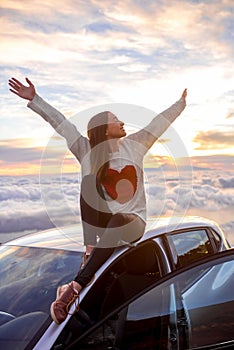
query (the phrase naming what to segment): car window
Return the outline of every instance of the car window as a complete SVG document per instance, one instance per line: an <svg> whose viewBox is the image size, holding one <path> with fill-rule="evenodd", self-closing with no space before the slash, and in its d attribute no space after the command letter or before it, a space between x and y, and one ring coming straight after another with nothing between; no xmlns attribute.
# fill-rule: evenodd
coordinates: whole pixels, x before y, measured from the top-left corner
<svg viewBox="0 0 234 350"><path fill-rule="evenodd" d="M76 272L78 262L83 258L81 253L52 249L27 247L7 246L0 247L0 314L0 348L6 350L16 349L21 350L36 336L36 334L45 323L51 322L50 316L50 304L55 298L57 286L65 283L73 278Z"/></svg>
<svg viewBox="0 0 234 350"><path fill-rule="evenodd" d="M210 349L215 347L231 349L234 345L234 335L233 330L234 318L233 314L234 306L234 267L233 262L234 258L233 254L226 257L221 262L212 260L177 274L143 294L117 312L112 314L95 329L78 342L73 341L74 346L69 347L69 349L107 349L162 350L169 349L173 350L182 349L200 349L208 345ZM190 280L190 285L184 289L184 281L192 276L196 276L194 281Z"/></svg>
<svg viewBox="0 0 234 350"><path fill-rule="evenodd" d="M170 237L173 242L177 255L177 261L176 266L185 266L193 261L204 257L208 254L213 253L213 249L207 233L205 229L200 230L194 230L171 234Z"/></svg>

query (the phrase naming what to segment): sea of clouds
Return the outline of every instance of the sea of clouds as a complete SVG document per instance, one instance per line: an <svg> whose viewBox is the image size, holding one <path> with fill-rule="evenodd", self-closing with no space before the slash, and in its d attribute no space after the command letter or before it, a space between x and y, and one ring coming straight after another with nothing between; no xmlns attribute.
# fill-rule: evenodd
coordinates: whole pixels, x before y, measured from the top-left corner
<svg viewBox="0 0 234 350"><path fill-rule="evenodd" d="M34 232L47 229L54 227L60 227L80 222L79 196L80 186L80 174L64 174L60 176L44 175L39 178L38 176L26 176L22 177L12 176L0 176L0 242L3 242L10 238L22 235L28 232ZM197 170L192 173L184 171L181 175L174 171L168 171L164 172L159 169L146 169L145 176L148 216L152 216L157 217L163 215L200 215L214 220L219 223L231 242L234 243L234 175L230 172L219 172L212 170Z"/></svg>

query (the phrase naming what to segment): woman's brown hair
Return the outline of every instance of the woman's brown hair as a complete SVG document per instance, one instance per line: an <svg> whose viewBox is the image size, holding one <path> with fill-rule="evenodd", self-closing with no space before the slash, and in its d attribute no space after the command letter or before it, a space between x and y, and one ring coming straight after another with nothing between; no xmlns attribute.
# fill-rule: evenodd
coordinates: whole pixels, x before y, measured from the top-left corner
<svg viewBox="0 0 234 350"><path fill-rule="evenodd" d="M91 118L88 124L88 136L91 148L90 160L91 166L91 173L95 175L100 183L104 177L107 170L109 166L109 158L108 160L109 153L109 149L107 141L106 143L107 138L106 134L107 130L108 120L108 111L103 112L99 113Z"/></svg>

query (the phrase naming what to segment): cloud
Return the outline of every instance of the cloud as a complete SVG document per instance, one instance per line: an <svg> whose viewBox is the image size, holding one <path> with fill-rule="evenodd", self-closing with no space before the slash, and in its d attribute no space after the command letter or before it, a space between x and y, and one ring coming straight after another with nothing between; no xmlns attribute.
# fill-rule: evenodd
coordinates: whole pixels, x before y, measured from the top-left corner
<svg viewBox="0 0 234 350"><path fill-rule="evenodd" d="M80 165L68 149L64 140L56 135L50 138L50 145L46 144L42 147L28 147L36 141L33 139L24 139L6 140L0 141L0 175L7 175L5 174L14 175L30 174L59 173L68 173L80 171Z"/></svg>
<svg viewBox="0 0 234 350"><path fill-rule="evenodd" d="M229 119L234 118L234 111L230 111L226 117L226 119Z"/></svg>
<svg viewBox="0 0 234 350"><path fill-rule="evenodd" d="M0 62L5 71L4 79L10 72L20 77L28 74L39 87L39 92L59 107L68 108L71 113L90 104L94 105L110 99L127 98L130 103L134 101L142 104L153 103L157 93L157 101L162 100L175 93L175 87L184 80L191 84L188 70L197 68L199 75L205 76L205 69L212 67L214 62L216 72L222 70L227 76L231 76L232 59L228 62L231 55L232 43L228 30L231 16L231 3L222 1L213 3L186 1L165 1L155 2L147 1L142 3L134 1L65 1L58 0L56 4L47 1L27 3L27 7L22 7L19 1L3 1L1 23L2 33L1 42L2 50ZM215 80L221 77L211 74ZM144 94L147 87L148 94Z"/></svg>
<svg viewBox="0 0 234 350"><path fill-rule="evenodd" d="M77 176L65 178L61 184L61 177L46 177L42 176L41 178L27 176L29 177L0 177L1 186L0 189L0 203L2 209L0 215L0 233L19 232L29 230L41 230L57 226L64 226L79 221L78 193L79 187L77 183L78 179Z"/></svg>
<svg viewBox="0 0 234 350"><path fill-rule="evenodd" d="M5 233L31 231L36 231L50 228L55 226L60 227L76 223L80 221L79 197L80 185L80 174L52 176L44 175L40 177L35 176L19 177L0 177L0 204L1 208L0 217L0 233ZM146 185L148 216L175 215L186 215L190 214L208 217L218 222L230 236L234 228L233 221L234 197L234 177L227 172L208 171L195 171L192 182L187 175L186 171L179 175L176 171L170 172L150 169L146 171Z"/></svg>
<svg viewBox="0 0 234 350"><path fill-rule="evenodd" d="M41 145L36 147L33 138L39 140L51 136L51 127L24 107L26 103L9 94L7 84L8 78L13 75L20 79L29 76L36 85L38 93L67 116L71 116L78 111L105 103L120 102L135 103L158 111L172 103L186 83L189 89L188 105L181 120L181 138L186 139L184 144L190 144L196 130L213 129L205 135L199 132L196 137L198 144L197 150L211 151L216 147L223 155L207 158L193 157L194 166L227 167L234 165L225 148L231 146L231 133L221 132L233 116L233 36L232 32L233 2L229 0L208 2L204 1L127 1L92 0L84 1L73 0L53 2L48 0L27 2L27 6L22 6L22 1L3 1L1 3L1 77L0 82L2 97L0 103L1 139L10 139L14 142L19 137L32 137L31 143L26 146L8 143L0 149L1 169L5 167L8 172L14 168L23 173L29 172L33 165L39 167L32 170L39 173ZM54 169L59 154L52 150L43 164ZM224 118L223 124L218 134L211 134L221 123L215 116L218 104ZM204 115L212 115L212 120L205 120ZM212 114L206 114L206 108L212 108ZM172 192L171 205L177 195ZM206 136L210 137L208 144Z"/></svg>
<svg viewBox="0 0 234 350"><path fill-rule="evenodd" d="M63 161L68 152L66 144L64 140L56 134L50 138L50 144L45 145L45 147L30 147L34 142L34 140L29 138L27 139L9 139L0 141L0 161L12 163L30 162L34 162L39 163L43 159L44 162L48 161L53 162ZM46 149L46 156L44 153Z"/></svg>
<svg viewBox="0 0 234 350"><path fill-rule="evenodd" d="M59 1L55 9L53 3L46 2L42 7L40 3L34 2L26 8L17 6L13 9L7 9L7 4L2 9L2 28L4 28L4 35L2 44L7 51L5 57L3 52L2 60L10 61L14 59L13 53L17 51L20 62L44 61L58 63L67 60L97 63L105 58L107 63L113 53L119 56L117 50L125 50L136 54L127 56L133 60L130 64L142 63L136 53L141 53L141 58L153 57L157 58L157 66L164 63L168 56L176 57L176 64L184 62L185 54L188 58L191 52L196 52L204 60L206 52L211 59L211 51L217 55L224 55L228 48L228 37L220 34L225 31L225 24L231 13L226 4L226 13L219 14L223 4L196 4L189 2L175 1L169 4L167 2L142 4L131 1L124 2L120 1L112 2L103 1L102 3L94 1L85 3L70 1L66 3ZM155 66L155 62L147 60L149 67ZM207 45L202 45L205 38ZM21 35L20 41L18 35L19 31ZM43 56L38 54L43 50ZM30 51L30 55L25 54ZM180 18L178 22L178 13Z"/></svg>
<svg viewBox="0 0 234 350"><path fill-rule="evenodd" d="M222 188L234 188L234 177L232 177L227 179L225 178L219 178L219 182Z"/></svg>
<svg viewBox="0 0 234 350"><path fill-rule="evenodd" d="M0 146L0 160L4 162L5 163L9 163L34 162L39 162L41 158L42 150L43 149L29 148L12 147L6 146Z"/></svg>
<svg viewBox="0 0 234 350"><path fill-rule="evenodd" d="M211 154L213 155L205 156L197 156L191 157L191 160L193 167L198 168L210 170L211 169L219 169L228 170L232 169L233 165L233 155L223 154Z"/></svg>
<svg viewBox="0 0 234 350"><path fill-rule="evenodd" d="M231 147L234 147L233 132L210 130L211 131L201 131L195 136L193 140L194 142L199 144L200 145L194 149L200 150L215 149L223 149Z"/></svg>
<svg viewBox="0 0 234 350"><path fill-rule="evenodd" d="M166 171L164 174L159 171L146 171L148 182L147 192L148 196L148 215L154 216L163 215L168 215L172 216L177 214L182 215L197 215L206 217L219 223L229 235L232 241L234 242L233 230L234 188L233 174L227 171L207 170L198 170L194 169L192 183L186 175L186 171L180 175L175 172Z"/></svg>
<svg viewBox="0 0 234 350"><path fill-rule="evenodd" d="M35 141L29 138L25 139L4 140L0 141L0 154L1 174L3 175L8 173L13 174L31 174L35 173L39 174L48 173L68 173L80 171L80 165L68 149L66 144L62 138L55 133L50 140L50 143L42 147L29 147ZM220 155L200 156L195 156L184 160L183 164L191 165L193 167L197 169L229 169L233 167L233 156L221 154ZM146 168L155 168L164 167L171 170L181 165L179 160L174 160L165 155L159 156L161 155L150 152L145 156L144 164ZM160 139L160 145L169 142L167 138Z"/></svg>
<svg viewBox="0 0 234 350"><path fill-rule="evenodd" d="M224 191L220 185L219 185L221 177L214 172L207 173L207 171L195 171L194 178L192 182L187 175L186 171L181 173L167 171L163 173L152 171L146 171L148 182L148 207L149 215L158 215L162 214L173 215L177 213L183 214L188 210L195 208L200 209L200 214L201 216L205 207L207 211L213 212L222 208L228 208L233 206L234 202L232 193ZM222 179L231 180L230 175L223 174Z"/></svg>

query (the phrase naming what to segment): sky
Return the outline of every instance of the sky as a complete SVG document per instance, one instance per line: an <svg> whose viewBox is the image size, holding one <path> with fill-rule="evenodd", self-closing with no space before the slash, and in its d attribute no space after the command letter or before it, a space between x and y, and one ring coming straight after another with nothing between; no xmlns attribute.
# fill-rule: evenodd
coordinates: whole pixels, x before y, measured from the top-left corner
<svg viewBox="0 0 234 350"><path fill-rule="evenodd" d="M79 166L67 149L65 144L42 118L27 108L27 102L10 93L8 87L8 79L13 76L22 81L27 77L34 83L37 93L74 122L81 132L85 134L88 120L95 108L102 109L105 105L116 107L121 106L123 115L120 116L129 131L142 127L149 117L162 111L180 98L184 88L188 88L187 107L180 117L173 123L172 132L162 136L161 140L151 151L146 163L150 167L170 164L171 150L177 147L179 141L183 146L183 151L180 157L188 157L193 167L200 168L232 171L234 148L233 134L234 124L234 90L233 86L234 68L234 4L232 0L205 1L193 0L180 1L154 0L94 1L70 0L65 1L0 0L0 92L0 175L18 175L39 174L44 171L55 174L58 170L58 158L62 161L63 172L77 172ZM128 113L130 107L138 113Z"/></svg>

